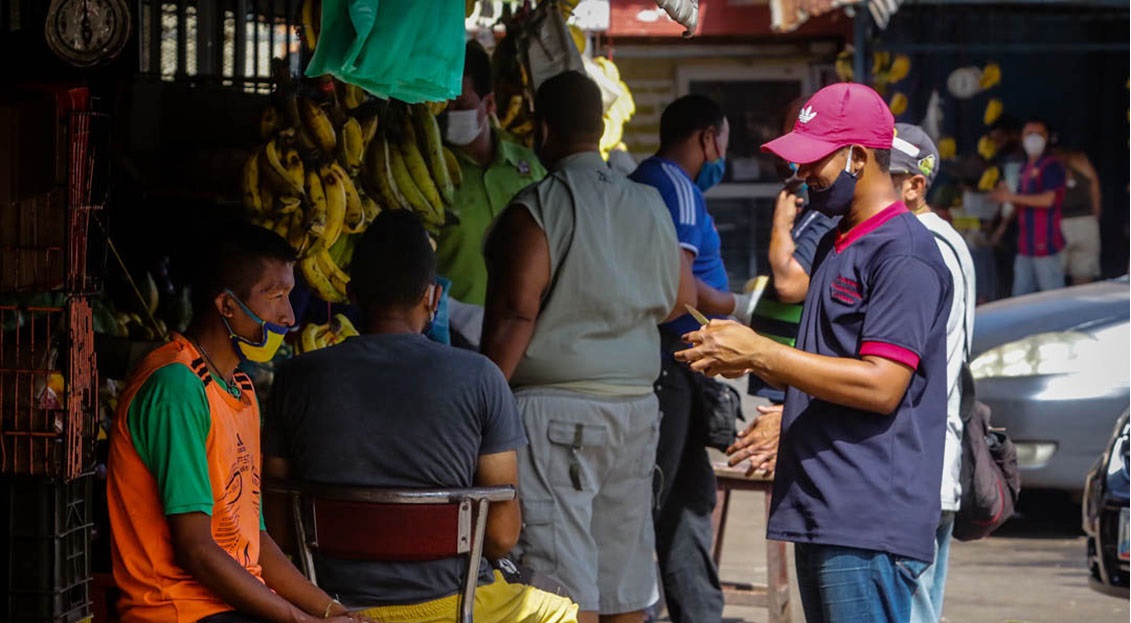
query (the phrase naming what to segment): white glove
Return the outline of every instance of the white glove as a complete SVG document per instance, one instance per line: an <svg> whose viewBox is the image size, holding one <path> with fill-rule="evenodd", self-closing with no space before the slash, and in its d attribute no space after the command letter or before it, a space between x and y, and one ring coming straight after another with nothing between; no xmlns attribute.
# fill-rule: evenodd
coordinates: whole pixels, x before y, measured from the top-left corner
<svg viewBox="0 0 1131 623"><path fill-rule="evenodd" d="M750 324L756 301L751 293L745 293L741 294L733 294L735 302L734 310L731 315L742 324L749 326Z"/></svg>

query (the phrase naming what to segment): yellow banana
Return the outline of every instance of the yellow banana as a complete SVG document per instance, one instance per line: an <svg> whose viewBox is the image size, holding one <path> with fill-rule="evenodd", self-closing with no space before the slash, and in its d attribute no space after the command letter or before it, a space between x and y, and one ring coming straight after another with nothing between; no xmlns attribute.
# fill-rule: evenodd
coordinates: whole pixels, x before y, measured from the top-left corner
<svg viewBox="0 0 1131 623"><path fill-rule="evenodd" d="M350 278L333 260L325 247L319 245L312 253L320 271L327 276L336 289L345 296Z"/></svg>
<svg viewBox="0 0 1131 623"><path fill-rule="evenodd" d="M368 99L368 95L365 90L351 83L345 83L342 92L342 103L346 110L353 110L366 103Z"/></svg>
<svg viewBox="0 0 1131 623"><path fill-rule="evenodd" d="M309 207L306 212L305 229L317 238L322 239L327 238L327 202L320 175L317 171L312 170L307 172L306 191ZM330 240L329 244L334 243Z"/></svg>
<svg viewBox="0 0 1131 623"><path fill-rule="evenodd" d="M909 73L911 65L909 56L903 54L899 54L895 56L888 73L888 81L894 84L906 78Z"/></svg>
<svg viewBox="0 0 1131 623"><path fill-rule="evenodd" d="M454 199L454 187L453 182L444 159L442 139L438 123L426 105L421 104L412 106L412 112L415 129L418 133L419 145L426 160L427 166L444 205L451 206Z"/></svg>
<svg viewBox="0 0 1131 623"><path fill-rule="evenodd" d="M901 115L908 109L908 99L905 94L898 92L893 96L889 106L891 113L896 116Z"/></svg>
<svg viewBox="0 0 1131 623"><path fill-rule="evenodd" d="M462 170L453 152L448 147L443 147L443 154L445 165L448 171L454 187L459 187L462 183Z"/></svg>
<svg viewBox="0 0 1131 623"><path fill-rule="evenodd" d="M306 98L299 98L299 110L304 128L318 149L325 155L331 156L336 153L337 139L333 126L326 112L314 102Z"/></svg>
<svg viewBox="0 0 1131 623"><path fill-rule="evenodd" d="M380 206L371 198L366 194L359 193L361 202L365 217L365 222L366 224L370 223L380 214L381 210Z"/></svg>
<svg viewBox="0 0 1131 623"><path fill-rule="evenodd" d="M359 120L362 136L363 152L368 150L377 131L379 123L379 119L377 115L373 114L365 117Z"/></svg>
<svg viewBox="0 0 1131 623"><path fill-rule="evenodd" d="M300 270L305 280L315 294L325 301L332 303L342 303L347 302L348 298L343 291L339 291L332 282L321 270L316 254L309 254L299 262Z"/></svg>
<svg viewBox="0 0 1131 623"><path fill-rule="evenodd" d="M996 154L996 147L993 141L987 136L982 136L979 140L977 146L977 151L985 160L992 160Z"/></svg>
<svg viewBox="0 0 1131 623"><path fill-rule="evenodd" d="M302 198L295 196L281 195L276 197L274 209L278 215L288 215L292 214L302 206Z"/></svg>
<svg viewBox="0 0 1131 623"><path fill-rule="evenodd" d="M302 185L300 181L297 185L284 158L284 154L279 151L277 141L272 140L265 143L260 151L260 160L258 168L262 177L276 194L302 196ZM293 153L297 159L297 152Z"/></svg>
<svg viewBox="0 0 1131 623"><path fill-rule="evenodd" d="M376 191L378 201L388 209L407 209L411 208L394 179L391 165L393 148L389 145L384 132L380 132L377 138L372 141L366 160L369 183Z"/></svg>
<svg viewBox="0 0 1131 623"><path fill-rule="evenodd" d="M264 212L265 208L259 190L260 185L258 163L258 155L252 154L245 162L242 178L243 202L244 207L252 214L260 214Z"/></svg>
<svg viewBox="0 0 1131 623"><path fill-rule="evenodd" d="M276 234L289 241L289 234L290 216L285 216L278 219L273 230Z"/></svg>
<svg viewBox="0 0 1131 623"><path fill-rule="evenodd" d="M390 148L389 159L390 167L396 186L404 196L410 209L418 213L426 223L442 224L443 220L442 216L438 219L433 207L419 190L408 171L401 150L394 148Z"/></svg>
<svg viewBox="0 0 1131 623"><path fill-rule="evenodd" d="M304 0L301 10L302 20L302 29L303 41L308 51L313 52L316 46L318 33L320 26L320 11L321 2L317 2L318 7L315 6L317 0Z"/></svg>
<svg viewBox="0 0 1131 623"><path fill-rule="evenodd" d="M429 110L433 116L437 116L444 112L447 108L447 101L438 101L436 102L427 102L422 105L426 106Z"/></svg>
<svg viewBox="0 0 1131 623"><path fill-rule="evenodd" d="M988 192L993 190L997 185L1000 178L1000 171L997 166L987 168L981 176L977 186L980 191Z"/></svg>
<svg viewBox="0 0 1131 623"><path fill-rule="evenodd" d="M366 221L364 209L358 192L352 180L344 170L336 163L331 163L327 166L340 180L346 196L345 212L343 230L350 234L363 232Z"/></svg>
<svg viewBox="0 0 1131 623"><path fill-rule="evenodd" d="M301 336L301 344L302 352L309 352L317 350L316 339L319 329L319 325L314 323L309 323L303 328Z"/></svg>
<svg viewBox="0 0 1131 623"><path fill-rule="evenodd" d="M1001 100L997 98L993 98L988 103L984 113L984 117L983 121L986 126L991 126L998 120L1003 112L1003 104Z"/></svg>
<svg viewBox="0 0 1131 623"><path fill-rule="evenodd" d="M349 318L342 314L335 314L334 318L335 318L338 324L338 329L335 333L340 337L345 338L359 335L359 333Z"/></svg>
<svg viewBox="0 0 1131 623"><path fill-rule="evenodd" d="M323 241L327 247L336 242L343 230L346 213L347 198L346 191L342 180L330 167L324 166L320 172L322 187L326 201L326 230L323 236Z"/></svg>
<svg viewBox="0 0 1131 623"><path fill-rule="evenodd" d="M941 160L951 160L955 158L957 153L957 147L955 139L951 137L941 137L937 145Z"/></svg>
<svg viewBox="0 0 1131 623"><path fill-rule="evenodd" d="M1001 82L1002 76L1000 65L994 62L990 62L984 69L980 81L980 86L984 89L988 89L997 85Z"/></svg>
<svg viewBox="0 0 1131 623"><path fill-rule="evenodd" d="M301 257L309 246L307 231L304 225L304 215L302 209L296 209L290 216L290 221L287 232L287 241L296 251Z"/></svg>
<svg viewBox="0 0 1131 623"><path fill-rule="evenodd" d="M364 155L364 141L362 127L355 118L348 118L342 126L339 139L338 161L350 177L356 176L362 164Z"/></svg>
<svg viewBox="0 0 1131 623"><path fill-rule="evenodd" d="M505 128L510 126L517 118L522 108L523 100L523 95L513 95L510 99L506 112L500 120L500 125Z"/></svg>
<svg viewBox="0 0 1131 623"><path fill-rule="evenodd" d="M293 148L288 148L283 153L283 163L286 169L293 188L302 189L305 182L305 172L303 163L298 151Z"/></svg>
<svg viewBox="0 0 1131 623"><path fill-rule="evenodd" d="M415 129L410 114L405 113L402 121L403 141L398 147L408 172L416 186L434 211L442 211L444 205L437 187L431 176L423 155L418 146L418 134Z"/></svg>

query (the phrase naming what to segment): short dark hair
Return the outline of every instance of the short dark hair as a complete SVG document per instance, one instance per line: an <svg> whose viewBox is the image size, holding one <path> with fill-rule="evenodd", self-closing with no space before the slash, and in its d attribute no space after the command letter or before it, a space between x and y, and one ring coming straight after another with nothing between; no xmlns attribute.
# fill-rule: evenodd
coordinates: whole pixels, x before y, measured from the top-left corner
<svg viewBox="0 0 1131 623"><path fill-rule="evenodd" d="M696 133L712 128L721 131L725 118L722 108L712 99L703 95L691 94L678 98L664 109L660 122L660 150L682 143Z"/></svg>
<svg viewBox="0 0 1131 623"><path fill-rule="evenodd" d="M568 138L575 140L594 141L599 139L604 132L603 107L601 91L594 81L579 71L567 71L550 78L539 87L535 96L534 115L537 121L545 122L550 128Z"/></svg>
<svg viewBox="0 0 1131 623"><path fill-rule="evenodd" d="M1020 132L1021 126L1015 117L1007 113L1001 115L989 128L989 132L1000 131L1010 133Z"/></svg>
<svg viewBox="0 0 1131 623"><path fill-rule="evenodd" d="M1041 125L1050 136L1053 134L1053 130L1050 124L1043 118L1035 116L1027 117L1024 125L1035 124Z"/></svg>
<svg viewBox="0 0 1131 623"><path fill-rule="evenodd" d="M427 233L419 217L408 210L388 210L378 215L358 241L350 263L351 288L363 311L378 307L411 307L419 302L427 288L436 279L436 258Z"/></svg>
<svg viewBox="0 0 1131 623"><path fill-rule="evenodd" d="M232 218L214 222L202 233L209 246L188 258L192 263L187 272L190 278L192 308L195 316L202 316L216 297L225 290L230 290L246 302L253 286L262 277L264 262L273 260L293 264L297 259L297 253L284 238L274 232L241 219Z"/></svg>
<svg viewBox="0 0 1131 623"><path fill-rule="evenodd" d="M878 167L884 172L889 172L891 164L891 149L873 149L874 158Z"/></svg>
<svg viewBox="0 0 1131 623"><path fill-rule="evenodd" d="M469 40L465 48L465 60L463 76L471 78L473 87L478 96L482 98L492 93L493 88L491 59L485 49L475 40Z"/></svg>

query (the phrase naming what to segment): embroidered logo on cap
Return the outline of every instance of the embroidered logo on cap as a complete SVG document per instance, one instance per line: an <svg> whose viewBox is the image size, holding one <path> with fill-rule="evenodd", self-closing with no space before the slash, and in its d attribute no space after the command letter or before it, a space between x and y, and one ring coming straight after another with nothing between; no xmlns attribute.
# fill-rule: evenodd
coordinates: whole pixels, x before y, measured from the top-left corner
<svg viewBox="0 0 1131 623"><path fill-rule="evenodd" d="M924 175L929 177L934 170L936 163L935 156L932 154L918 161L918 168Z"/></svg>
<svg viewBox="0 0 1131 623"><path fill-rule="evenodd" d="M799 114L798 121L803 124L806 124L817 116L817 112L813 111L812 106L809 106L802 108Z"/></svg>

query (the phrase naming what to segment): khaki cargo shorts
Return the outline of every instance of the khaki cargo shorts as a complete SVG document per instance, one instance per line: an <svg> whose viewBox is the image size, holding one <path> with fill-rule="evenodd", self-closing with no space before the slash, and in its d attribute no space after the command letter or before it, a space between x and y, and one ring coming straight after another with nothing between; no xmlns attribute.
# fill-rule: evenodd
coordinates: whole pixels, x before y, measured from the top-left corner
<svg viewBox="0 0 1131 623"><path fill-rule="evenodd" d="M1061 253L1065 273L1071 277L1080 278L1095 278L1101 275L1100 256L1101 247L1100 230L1098 221L1093 215L1064 218L1061 223L1061 229L1065 239L1066 246Z"/></svg>
<svg viewBox="0 0 1131 623"><path fill-rule="evenodd" d="M655 603L659 598L656 580L652 512L653 492L652 475L659 432L659 407L654 394L613 399L554 389L518 390L516 397L530 445L518 450L519 484L524 524L516 552L521 563L560 582L583 611L615 614L640 610Z"/></svg>

